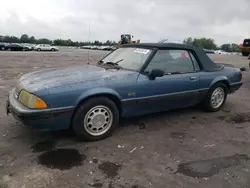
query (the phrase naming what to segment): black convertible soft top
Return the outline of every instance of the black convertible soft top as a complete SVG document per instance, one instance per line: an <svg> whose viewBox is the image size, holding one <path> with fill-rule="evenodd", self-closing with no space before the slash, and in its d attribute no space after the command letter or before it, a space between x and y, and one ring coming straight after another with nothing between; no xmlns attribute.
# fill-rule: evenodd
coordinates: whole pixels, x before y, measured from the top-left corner
<svg viewBox="0 0 250 188"><path fill-rule="evenodd" d="M173 43L140 43L138 44L128 44L120 46L122 47L131 47L146 48L150 48L167 49L165 48L172 49L182 49L186 50L191 51L195 54L198 59L204 71L216 71L221 70L222 66L218 64L217 64L211 60L202 48L196 47L192 45L187 44Z"/></svg>

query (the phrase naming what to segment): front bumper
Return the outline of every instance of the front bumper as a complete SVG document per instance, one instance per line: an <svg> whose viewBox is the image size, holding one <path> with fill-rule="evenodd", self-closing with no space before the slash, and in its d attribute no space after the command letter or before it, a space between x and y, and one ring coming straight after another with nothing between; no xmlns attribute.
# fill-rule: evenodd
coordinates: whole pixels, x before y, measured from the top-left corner
<svg viewBox="0 0 250 188"><path fill-rule="evenodd" d="M46 130L59 130L68 129L70 125L71 117L73 113L73 107L62 108L46 109L40 109L38 110L34 109L30 109L21 104L16 98L15 94L15 90L12 90L9 94L6 103L6 112L7 116L10 112L14 118L18 121L25 125L29 126L35 129Z"/></svg>

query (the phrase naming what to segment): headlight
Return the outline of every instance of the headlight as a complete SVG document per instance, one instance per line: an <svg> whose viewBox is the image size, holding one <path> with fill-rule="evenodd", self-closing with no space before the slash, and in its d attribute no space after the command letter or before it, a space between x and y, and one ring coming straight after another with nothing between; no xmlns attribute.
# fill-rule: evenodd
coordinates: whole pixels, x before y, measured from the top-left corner
<svg viewBox="0 0 250 188"><path fill-rule="evenodd" d="M22 90L19 95L18 99L20 103L21 103L27 107L29 108L33 108L38 109L47 108L47 105L43 100L36 96L24 90Z"/></svg>

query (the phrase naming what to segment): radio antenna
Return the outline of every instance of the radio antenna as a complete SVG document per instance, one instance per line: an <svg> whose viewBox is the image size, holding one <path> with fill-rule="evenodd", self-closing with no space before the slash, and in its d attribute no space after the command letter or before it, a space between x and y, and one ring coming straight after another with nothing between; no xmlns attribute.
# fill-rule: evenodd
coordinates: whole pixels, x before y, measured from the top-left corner
<svg viewBox="0 0 250 188"><path fill-rule="evenodd" d="M90 21L89 19L89 24L88 37L88 42L90 46ZM88 63L86 64L90 64L90 58L89 60L90 56L90 49L88 49Z"/></svg>

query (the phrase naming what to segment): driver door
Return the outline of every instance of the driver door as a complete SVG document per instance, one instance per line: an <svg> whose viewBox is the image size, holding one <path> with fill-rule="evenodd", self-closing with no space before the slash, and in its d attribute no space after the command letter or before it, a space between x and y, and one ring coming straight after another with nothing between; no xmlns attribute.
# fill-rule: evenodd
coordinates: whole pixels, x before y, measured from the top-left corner
<svg viewBox="0 0 250 188"><path fill-rule="evenodd" d="M142 114L168 110L172 109L185 107L193 104L198 93L199 74L196 70L197 69L192 60L188 51L182 50L169 50L158 50L146 69L144 71L145 74L140 74L137 81L137 92L136 92L138 112ZM160 69L164 71L164 75L161 77L157 77L153 80L150 80L148 74L154 69Z"/></svg>

